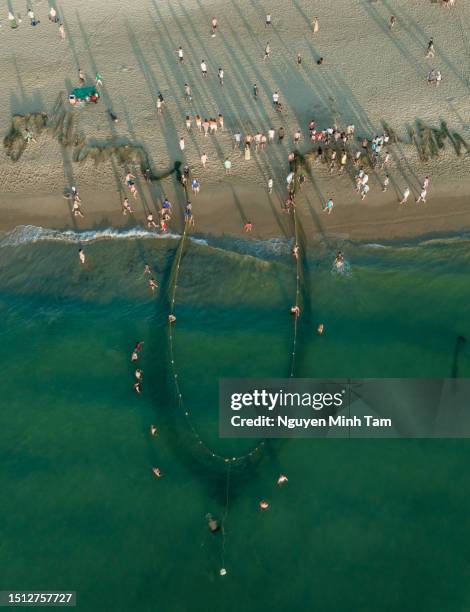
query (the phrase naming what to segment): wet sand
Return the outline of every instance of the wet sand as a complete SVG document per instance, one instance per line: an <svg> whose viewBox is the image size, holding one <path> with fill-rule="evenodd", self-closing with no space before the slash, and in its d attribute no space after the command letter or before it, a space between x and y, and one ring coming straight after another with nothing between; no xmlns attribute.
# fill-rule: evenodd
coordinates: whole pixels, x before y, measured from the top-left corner
<svg viewBox="0 0 470 612"><path fill-rule="evenodd" d="M396 240L420 236L449 234L470 231L470 198L465 194L467 186L464 180L452 193L449 188L436 186L426 204L415 204L414 198L419 194L416 188L406 205L399 206L397 193L392 187L384 194L377 187L363 202L353 189L335 195L341 202L330 215L324 212L317 192L322 183L309 183L297 194L297 212L306 240L338 236L355 240ZM292 238L292 217L281 210L281 201L275 193L268 195L265 189L240 184L238 177L231 177L229 181L208 188L192 198L196 222L194 233L200 235L215 235L242 236L248 239L266 239L278 237ZM60 195L38 194L33 197L18 194L0 195L1 218L0 229L6 232L18 225L33 225L58 229L89 230L115 228L146 227L146 209L141 198L131 202L136 214L123 216L116 193L97 194L85 189L80 192L85 218L74 218L70 211L71 203ZM182 212L184 204L183 190L168 181L166 191L174 209L170 232L181 233L183 226ZM249 219L253 224L253 231L246 235L243 226ZM148 190L144 188L143 193L147 206L151 199ZM327 185L332 180L325 177Z"/></svg>

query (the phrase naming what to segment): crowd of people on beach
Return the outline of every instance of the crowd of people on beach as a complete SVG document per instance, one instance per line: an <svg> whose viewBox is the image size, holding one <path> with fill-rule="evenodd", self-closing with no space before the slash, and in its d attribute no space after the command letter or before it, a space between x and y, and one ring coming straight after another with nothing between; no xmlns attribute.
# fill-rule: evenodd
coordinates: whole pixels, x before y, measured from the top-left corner
<svg viewBox="0 0 470 612"><path fill-rule="evenodd" d="M372 168L374 172L387 169L391 159L389 136L386 132L371 138L357 136L354 124L349 124L344 127L335 124L328 127L319 127L313 117L307 124L305 132L299 127L287 138L286 130L283 125L255 131L234 129L232 133L232 151L222 159L225 175L231 175L233 171L233 156L243 157L245 161L250 161L253 153L261 153L273 144L291 143L294 150L288 153L289 164L304 142L314 147L310 152L310 159L319 160L327 164L330 174L349 171L362 201L367 198L370 191L367 168ZM186 133L191 134L196 133L208 138L226 130L224 114L220 112L215 116L187 113L184 118ZM148 229L167 232L172 218L172 208L167 199L163 198L156 219L151 211L146 212L146 221ZM198 177L189 178L190 170L186 164L181 179L184 189L190 187L194 196L200 192L201 183ZM71 211L74 218L80 219L85 217L78 192L74 186L70 196L72 204ZM50 22L59 26L61 39L65 39L65 29L56 7L50 6L48 16ZM137 200L139 194L134 175L128 170L125 179L125 185L133 199ZM441 71L433 67L428 71L427 84L438 87L443 79ZM280 113L284 112L280 92L276 90L271 95L273 108ZM135 208L130 204L129 197L124 197L121 204L123 216L135 215ZM437 55L434 40L431 36L425 51L425 57L433 61ZM164 115L166 101L159 90L156 99L156 115ZM225 69L210 59L220 85L224 87ZM183 86L184 98L189 105L194 103L192 86L186 81ZM184 211L185 220L194 225L194 216L189 198ZM203 57L199 63L202 79L209 78L209 64ZM291 212L293 204L291 189L282 203L282 210ZM311 34L317 36L320 29L319 18L314 15L311 19ZM267 41L264 48L263 62L269 61L273 52L271 42ZM185 65L186 55L182 45L176 49L177 61L181 65ZM29 6L27 13L31 26L39 25L40 20ZM390 31L394 32L401 25L395 15L391 15L388 23ZM333 197L328 197L321 207L330 215L334 206ZM213 17L210 22L211 37L217 36L219 25L217 18ZM11 28L16 28L22 20L9 11L8 17ZM186 136L181 134L178 143L182 156L186 157ZM388 171L381 181L382 193L388 190L391 178ZM201 169L206 169L209 159L204 149L200 154ZM78 84L84 86L87 81L85 72L78 68ZM33 132L28 128L24 137L27 144L36 142ZM103 87L103 76L98 71L93 82L97 88ZM267 182L267 191L271 196L276 181L271 175ZM264 26L270 30L273 26L273 16L267 12ZM297 186L301 189L306 180L305 173L296 176ZM253 97L257 103L259 97L258 84L252 83ZM455 5L455 0L441 0L441 5L449 8ZM297 52L294 59L299 67L302 63L301 54ZM252 224L244 222L244 232L251 232ZM417 202L425 202L427 198L420 195ZM113 121L117 121L117 117L108 109ZM326 59L320 56L318 64L325 63ZM409 200L402 197L401 202Z"/></svg>

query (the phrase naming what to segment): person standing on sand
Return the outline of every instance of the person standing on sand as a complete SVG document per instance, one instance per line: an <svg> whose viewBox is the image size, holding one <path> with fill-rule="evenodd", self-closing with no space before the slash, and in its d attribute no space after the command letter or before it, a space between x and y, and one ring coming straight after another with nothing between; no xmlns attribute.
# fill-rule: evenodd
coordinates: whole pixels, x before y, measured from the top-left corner
<svg viewBox="0 0 470 612"><path fill-rule="evenodd" d="M134 210L132 209L130 204L128 198L124 198L122 205L122 213L125 217L128 214L133 214L134 212Z"/></svg>
<svg viewBox="0 0 470 612"><path fill-rule="evenodd" d="M26 129L24 137L26 144L28 144L31 142L37 143L37 141L34 137L33 133L30 129Z"/></svg>
<svg viewBox="0 0 470 612"><path fill-rule="evenodd" d="M331 214L332 211L334 207L334 202L332 198L329 198L326 204L323 209L323 212L327 212L327 214Z"/></svg>
<svg viewBox="0 0 470 612"><path fill-rule="evenodd" d="M234 135L233 148L238 150L240 149L241 139L241 134L238 130Z"/></svg>
<svg viewBox="0 0 470 612"><path fill-rule="evenodd" d="M184 137L181 137L179 140L179 146L182 152L184 151L185 147L185 142Z"/></svg>
<svg viewBox="0 0 470 612"><path fill-rule="evenodd" d="M96 87L103 87L103 83L101 74L98 72L96 72L95 79L95 83Z"/></svg>
<svg viewBox="0 0 470 612"><path fill-rule="evenodd" d="M212 37L215 37L218 23L216 18L214 16L211 21L211 33Z"/></svg>
<svg viewBox="0 0 470 612"><path fill-rule="evenodd" d="M389 28L391 32L395 27L397 22L397 21L396 17L393 15L391 15L389 19Z"/></svg>
<svg viewBox="0 0 470 612"><path fill-rule="evenodd" d="M49 16L49 20L53 23L57 23L59 20L57 16L57 12L55 8L52 6L50 7Z"/></svg>
<svg viewBox="0 0 470 612"><path fill-rule="evenodd" d="M435 51L434 47L433 38L431 38L428 43L426 55L425 57L431 59L435 57Z"/></svg>
<svg viewBox="0 0 470 612"><path fill-rule="evenodd" d="M218 71L218 76L220 85L223 86L224 84L224 70L221 68L219 68Z"/></svg>
<svg viewBox="0 0 470 612"><path fill-rule="evenodd" d="M247 221L244 225L244 230L247 234L248 233L252 231L252 223L249 221Z"/></svg>
<svg viewBox="0 0 470 612"><path fill-rule="evenodd" d="M206 164L208 160L208 158L205 152L203 152L200 159L204 169L206 168Z"/></svg>
<svg viewBox="0 0 470 612"><path fill-rule="evenodd" d="M137 178L130 172L128 172L125 177L125 183L127 187L130 187L133 183L133 179Z"/></svg>
<svg viewBox="0 0 470 612"><path fill-rule="evenodd" d="M382 192L386 192L388 188L390 180L390 179L388 174L386 174L384 179L382 188Z"/></svg>
<svg viewBox="0 0 470 612"><path fill-rule="evenodd" d="M313 17L311 25L313 35L317 34L319 30L319 22L317 16Z"/></svg>
<svg viewBox="0 0 470 612"><path fill-rule="evenodd" d="M271 43L267 42L265 48L263 61L264 61L271 56L271 49L270 44Z"/></svg>
<svg viewBox="0 0 470 612"><path fill-rule="evenodd" d="M278 130L278 139L279 143L283 143L282 142L285 136L285 130L281 125Z"/></svg>
<svg viewBox="0 0 470 612"><path fill-rule="evenodd" d="M430 180L428 176L427 175L424 179L422 189L427 191L429 187Z"/></svg>
<svg viewBox="0 0 470 612"><path fill-rule="evenodd" d="M80 85L84 85L85 83L85 75L81 68L80 67L78 73L79 83Z"/></svg>
<svg viewBox="0 0 470 612"><path fill-rule="evenodd" d="M231 162L227 157L224 162L225 174L227 175L231 174L232 163Z"/></svg>
<svg viewBox="0 0 470 612"><path fill-rule="evenodd" d="M267 183L268 193L268 194L272 194L273 188L273 179L271 178L269 178Z"/></svg>
<svg viewBox="0 0 470 612"><path fill-rule="evenodd" d="M147 225L148 229L157 229L158 226L154 220L153 214L151 213L149 213L146 218L147 222Z"/></svg>
<svg viewBox="0 0 470 612"><path fill-rule="evenodd" d="M73 216L77 217L78 216L82 218L85 216L81 210L81 207L78 201L74 200L76 201L73 202L72 211Z"/></svg>
<svg viewBox="0 0 470 612"><path fill-rule="evenodd" d="M256 100L258 99L258 88L256 82L253 86L253 95Z"/></svg>
<svg viewBox="0 0 470 612"><path fill-rule="evenodd" d="M272 24L271 18L271 14L269 12L266 16L265 27L271 26Z"/></svg>
<svg viewBox="0 0 470 612"><path fill-rule="evenodd" d="M202 74L203 77L207 77L207 65L204 59L202 59L201 62L200 66Z"/></svg>
<svg viewBox="0 0 470 612"><path fill-rule="evenodd" d="M400 204L406 204L410 194L410 188L407 186L404 191L403 194L403 196L399 203Z"/></svg>
<svg viewBox="0 0 470 612"><path fill-rule="evenodd" d="M183 50L181 46L180 45L177 52L178 54L178 60L180 64L183 64L184 62L184 54Z"/></svg>
<svg viewBox="0 0 470 612"><path fill-rule="evenodd" d="M59 34L61 41L64 41L65 39L65 30L64 25L62 22L59 27Z"/></svg>
<svg viewBox="0 0 470 612"><path fill-rule="evenodd" d="M421 203L419 202L426 203L426 199L427 193L426 189L423 187L420 193L420 195L418 199L416 199L416 204Z"/></svg>
<svg viewBox="0 0 470 612"><path fill-rule="evenodd" d="M245 143L244 150L244 157L245 161L250 161L251 159L251 155L250 144L248 141Z"/></svg>
<svg viewBox="0 0 470 612"><path fill-rule="evenodd" d="M192 190L195 195L199 194L200 190L200 183L198 179L193 177L191 187L192 185Z"/></svg>
<svg viewBox="0 0 470 612"><path fill-rule="evenodd" d="M296 60L296 64L299 68L301 67L302 59L301 54L298 52L297 51L295 62Z"/></svg>
<svg viewBox="0 0 470 612"><path fill-rule="evenodd" d="M27 13L27 14L30 19L30 24L33 26L35 26L41 22L37 19L36 19L33 11L30 7Z"/></svg>
<svg viewBox="0 0 470 612"><path fill-rule="evenodd" d="M184 96L186 101L190 103L192 102L192 94L190 85L187 83L185 83L184 86Z"/></svg>

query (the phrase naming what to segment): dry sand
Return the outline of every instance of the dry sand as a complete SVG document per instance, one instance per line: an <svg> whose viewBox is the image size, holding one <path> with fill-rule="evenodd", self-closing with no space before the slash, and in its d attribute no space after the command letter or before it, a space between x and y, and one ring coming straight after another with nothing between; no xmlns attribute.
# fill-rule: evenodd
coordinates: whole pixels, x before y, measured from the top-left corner
<svg viewBox="0 0 470 612"><path fill-rule="evenodd" d="M168 169L178 159L189 165L202 184L202 194L193 200L198 232L240 234L245 219L253 221L255 237L289 234L289 221L280 209L284 193L287 159L295 130L301 126L304 136L300 151L307 151L307 122L314 117L319 127L327 127L336 119L343 125L354 122L357 133L371 137L380 130L383 119L405 139L407 126L419 119L435 127L443 120L470 143L470 3L458 0L455 9L447 10L432 2L350 0L265 2L242 0L150 0L93 2L65 0L55 3L64 19L68 39L61 43L57 27L47 20L48 2L36 1L32 5L41 23L33 28L25 17L17 31L9 28L5 15L0 28L0 61L4 90L0 102L1 132L7 133L12 113L51 111L59 93L76 86L79 66L85 71L92 84L96 70L104 77L103 97L99 105L75 111L78 128L91 142L128 141L145 146L157 171ZM360 202L348 175L330 177L323 165L313 165L309 182L298 199L298 211L307 237L320 233L339 233L356 239L387 238L470 229L469 156L458 158L449 143L439 158L421 164L413 144L389 147L395 160L389 171L393 182L386 195L380 189L383 172L371 173L371 190L366 202ZM71 151L60 146L49 134L42 134L17 163L0 154L0 226L5 229L21 224L86 228L143 223L147 210L157 210L164 193L177 205L181 203L181 192L172 177L141 191L134 220L121 215L124 168L115 173L111 164L73 163ZM285 145L274 144L248 161L232 151L232 134L239 128L243 134L282 125L286 128ZM220 112L225 116L226 131L208 139L195 132L187 133L184 124L185 114L215 116ZM423 175L431 176L431 191L426 205L398 207L397 194L408 184L416 195ZM79 187L86 219L71 220L69 204L61 195L72 183ZM425 78L431 66L441 70L444 78L440 88L426 86ZM281 116L272 109L271 93L277 89L287 110ZM167 105L162 117L155 116L155 100L161 90ZM424 50L430 37L434 36L437 58L427 61ZM322 214L322 203L333 195L336 207L331 215ZM193 104L183 101L184 82L192 84ZM216 38L210 36L210 18L216 15L220 26ZM224 177L223 160L231 156L234 175ZM398 16L396 31L390 34L386 23L391 14ZM309 20L318 15L320 32L312 37ZM119 124L110 124L105 111L110 106L119 118ZM274 194L268 198L265 186L270 175L275 179ZM202 80L199 64L205 58L210 76ZM273 56L263 63L263 49L269 40ZM225 68L225 86L218 85L217 67ZM185 53L185 65L178 65L177 48L181 44ZM265 28L264 19L268 9L272 16L273 28ZM202 150L210 159L204 171L199 160ZM187 142L183 156L177 142L182 134ZM297 51L303 56L301 69L293 63ZM252 99L252 84L258 83L259 100ZM176 215L172 230L181 229L181 214ZM314 62L321 54L328 61L321 67ZM15 12L25 8L12 0Z"/></svg>

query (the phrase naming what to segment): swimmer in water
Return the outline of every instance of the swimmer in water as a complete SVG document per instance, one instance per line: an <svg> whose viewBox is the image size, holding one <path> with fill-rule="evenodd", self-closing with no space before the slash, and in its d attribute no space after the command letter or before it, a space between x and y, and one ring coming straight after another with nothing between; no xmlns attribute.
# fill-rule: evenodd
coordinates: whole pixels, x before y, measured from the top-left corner
<svg viewBox="0 0 470 612"><path fill-rule="evenodd" d="M131 355L131 361L133 362L137 361L139 357L139 353L141 350L143 346L144 342L137 342L133 351Z"/></svg>
<svg viewBox="0 0 470 612"><path fill-rule="evenodd" d="M324 331L324 324L322 323L320 323L317 328L317 333L318 335L322 335Z"/></svg>
<svg viewBox="0 0 470 612"><path fill-rule="evenodd" d="M147 264L145 264L144 270L144 274L152 274L152 272L150 266Z"/></svg>
<svg viewBox="0 0 470 612"><path fill-rule="evenodd" d="M220 527L216 519L214 519L210 513L206 515L206 517L208 524L209 529L212 533L216 533L219 529Z"/></svg>
<svg viewBox="0 0 470 612"><path fill-rule="evenodd" d="M140 369L136 369L135 374L135 378L138 380L136 381L141 381L143 376L143 371Z"/></svg>
<svg viewBox="0 0 470 612"><path fill-rule="evenodd" d="M168 317L168 319L170 323L174 323L176 321L176 317L172 314L171 313Z"/></svg>
<svg viewBox="0 0 470 612"><path fill-rule="evenodd" d="M340 251L338 251L335 258L335 264L336 268L341 268L344 264L344 257L342 252Z"/></svg>
<svg viewBox="0 0 470 612"><path fill-rule="evenodd" d="M296 260L298 260L299 256L299 252L300 250L299 245L296 244L293 248L292 251L292 253Z"/></svg>
<svg viewBox="0 0 470 612"><path fill-rule="evenodd" d="M153 437L156 437L158 433L157 427L155 425L151 424L150 428L150 432Z"/></svg>
<svg viewBox="0 0 470 612"><path fill-rule="evenodd" d="M293 316L298 317L300 314L300 310L299 306L295 305L296 306L292 306L290 311Z"/></svg>
<svg viewBox="0 0 470 612"><path fill-rule="evenodd" d="M288 482L288 479L286 475L285 474L281 474L278 479L277 481L277 485L280 486L281 486L285 483Z"/></svg>
<svg viewBox="0 0 470 612"><path fill-rule="evenodd" d="M153 467L152 470L153 474L158 478L162 477L162 473L160 469L157 467Z"/></svg>
<svg viewBox="0 0 470 612"><path fill-rule="evenodd" d="M79 249L78 253L79 255L79 259L81 264L84 265L86 261L86 258L83 249Z"/></svg>
<svg viewBox="0 0 470 612"><path fill-rule="evenodd" d="M153 278L152 277L149 281L149 286L153 292L158 288L158 284L156 280Z"/></svg>
<svg viewBox="0 0 470 612"><path fill-rule="evenodd" d="M134 389L137 394L141 394L141 386L140 382L136 382L133 386Z"/></svg>
<svg viewBox="0 0 470 612"><path fill-rule="evenodd" d="M260 509L263 510L267 510L269 507L269 503L265 500L261 500L259 504Z"/></svg>

